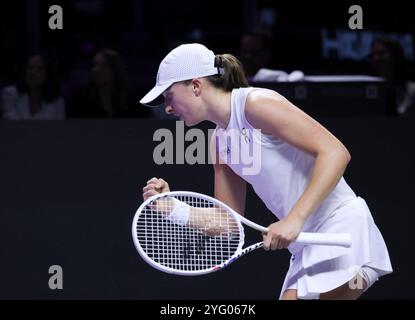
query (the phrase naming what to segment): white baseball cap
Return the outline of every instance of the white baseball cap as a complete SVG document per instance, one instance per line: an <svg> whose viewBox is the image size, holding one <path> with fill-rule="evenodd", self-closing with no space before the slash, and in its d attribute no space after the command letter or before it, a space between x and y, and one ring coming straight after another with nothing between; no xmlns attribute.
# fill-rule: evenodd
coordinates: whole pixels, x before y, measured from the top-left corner
<svg viewBox="0 0 415 320"><path fill-rule="evenodd" d="M215 65L215 54L203 45L195 43L181 45L170 52L162 61L159 66L155 87L146 94L139 102L143 104L146 104L154 100L173 84L177 82L197 78L218 74L218 69Z"/></svg>

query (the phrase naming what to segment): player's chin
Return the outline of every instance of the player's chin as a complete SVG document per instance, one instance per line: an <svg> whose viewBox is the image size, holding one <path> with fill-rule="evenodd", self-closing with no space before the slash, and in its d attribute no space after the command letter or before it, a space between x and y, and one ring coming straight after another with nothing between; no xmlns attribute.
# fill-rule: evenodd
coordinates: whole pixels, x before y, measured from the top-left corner
<svg viewBox="0 0 415 320"><path fill-rule="evenodd" d="M187 119L183 119L184 122L187 127L191 127L196 125L200 123L200 121L191 120Z"/></svg>

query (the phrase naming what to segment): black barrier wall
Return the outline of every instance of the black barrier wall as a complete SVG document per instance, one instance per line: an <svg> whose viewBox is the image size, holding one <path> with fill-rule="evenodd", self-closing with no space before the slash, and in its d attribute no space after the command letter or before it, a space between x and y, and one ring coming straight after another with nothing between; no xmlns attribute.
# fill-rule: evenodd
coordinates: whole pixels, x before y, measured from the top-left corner
<svg viewBox="0 0 415 320"><path fill-rule="evenodd" d="M153 142L153 133L160 127L175 130L175 121L113 120L109 121L23 122L0 122L0 299L274 299L278 297L289 259L288 251L268 253L261 250L246 256L226 269L211 275L190 278L167 275L151 268L136 253L131 237L131 224L133 216L141 201L141 189L149 178L156 176L165 178L174 190L191 190L209 194L213 193L213 173L210 165L156 165L153 160L153 150L159 142ZM352 153L352 160L344 177L356 193L366 199L375 219L387 242L395 272L381 279L363 297L367 299L385 298L389 299L414 298L412 226L415 222L413 206L415 169L414 145L415 129L411 120L400 118L373 117L344 119L318 119L342 140ZM261 224L272 223L273 217L250 189L247 202L247 217ZM63 290L50 290L49 285L49 268L53 265L60 265L63 271ZM261 237L255 232L248 232L247 242L257 241Z"/></svg>

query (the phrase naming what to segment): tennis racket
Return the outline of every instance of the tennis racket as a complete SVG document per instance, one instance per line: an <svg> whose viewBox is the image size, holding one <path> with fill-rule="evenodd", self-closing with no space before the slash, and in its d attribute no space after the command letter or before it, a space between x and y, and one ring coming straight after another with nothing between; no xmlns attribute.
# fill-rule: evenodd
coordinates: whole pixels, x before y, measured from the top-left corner
<svg viewBox="0 0 415 320"><path fill-rule="evenodd" d="M161 271L173 274L184 275L202 275L220 270L247 253L262 247L264 242L259 242L243 249L244 241L244 229L242 223L261 232L268 232L267 228L261 226L241 216L224 203L211 197L199 193L177 191L158 194L146 200L138 209L133 219L132 230L133 241L138 252L143 259L152 266ZM299 234L295 242L307 245L329 245L351 247L351 234L306 233L304 232Z"/></svg>

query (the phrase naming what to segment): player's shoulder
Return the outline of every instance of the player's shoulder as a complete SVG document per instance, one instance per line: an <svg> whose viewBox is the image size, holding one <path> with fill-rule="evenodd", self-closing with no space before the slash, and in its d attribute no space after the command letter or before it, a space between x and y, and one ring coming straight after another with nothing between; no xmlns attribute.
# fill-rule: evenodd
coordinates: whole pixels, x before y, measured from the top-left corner
<svg viewBox="0 0 415 320"><path fill-rule="evenodd" d="M277 92L276 91L264 88L255 88L249 92L246 99L246 104L252 104L264 102L269 102L274 101L276 102L285 100L284 99L284 97Z"/></svg>
<svg viewBox="0 0 415 320"><path fill-rule="evenodd" d="M245 104L245 114L247 115L254 114L258 112L263 112L268 109L272 108L276 108L283 105L286 100L284 97L277 92L272 90L261 88L255 89L250 92L247 96Z"/></svg>

